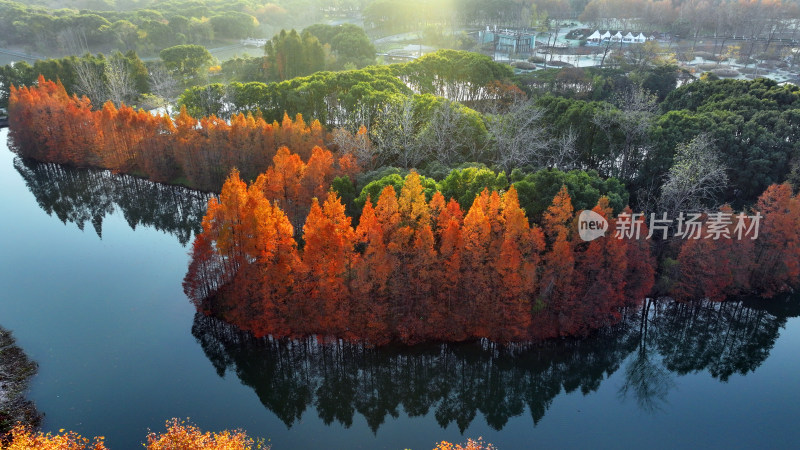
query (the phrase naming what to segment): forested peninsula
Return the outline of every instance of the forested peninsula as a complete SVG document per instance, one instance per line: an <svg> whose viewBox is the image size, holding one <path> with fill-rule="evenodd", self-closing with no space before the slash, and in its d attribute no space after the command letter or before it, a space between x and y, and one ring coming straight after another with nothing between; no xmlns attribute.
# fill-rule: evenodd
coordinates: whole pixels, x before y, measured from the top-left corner
<svg viewBox="0 0 800 450"><path fill-rule="evenodd" d="M700 80L654 95L616 71L600 71L607 81L591 81L597 95L614 80L606 101L583 99L578 93L542 94L530 90L504 66L481 55L444 49L405 64L315 74L267 84L254 82L190 87L180 98L181 111L172 117L108 101L98 109L89 98L70 95L61 83L40 77L36 85L10 88L11 147L21 156L84 167L99 167L220 193L210 201L183 286L199 310L218 316L260 336L299 337L313 334L381 344L486 338L500 343L585 334L617 320L620 310L650 296L722 299L739 295L771 295L792 289L800 272L800 240L794 231L800 224L800 199L793 193L797 88L762 79L751 81ZM578 236L578 214L589 209L608 223L606 237L588 242ZM683 216L683 212L696 214L692 234L654 220ZM635 237L624 229L632 217L637 224Z"/></svg>

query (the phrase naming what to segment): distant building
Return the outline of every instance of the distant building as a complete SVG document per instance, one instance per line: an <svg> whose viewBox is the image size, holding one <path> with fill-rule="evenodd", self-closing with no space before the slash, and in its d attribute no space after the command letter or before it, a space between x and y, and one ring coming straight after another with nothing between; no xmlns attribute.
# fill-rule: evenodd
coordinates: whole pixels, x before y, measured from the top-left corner
<svg viewBox="0 0 800 450"><path fill-rule="evenodd" d="M240 42L241 45L247 46L260 47L264 47L266 44L268 40L266 39L260 39L252 38L248 37L247 39L242 39Z"/></svg>
<svg viewBox="0 0 800 450"><path fill-rule="evenodd" d="M488 26L486 30L478 32L478 42L481 44L493 44L497 52L512 54L531 54L535 47L535 34L526 31L512 30L490 30Z"/></svg>
<svg viewBox="0 0 800 450"><path fill-rule="evenodd" d="M649 37L640 31L636 36L630 31L623 35L622 31L611 30L607 30L601 33L600 30L596 30L586 38L587 43L591 45L597 45L606 42L621 43L626 44L643 43L649 40L654 40L659 39L659 35L652 33Z"/></svg>
<svg viewBox="0 0 800 450"><path fill-rule="evenodd" d="M624 37L623 35L622 42L625 43L633 43L635 38L635 36L630 32L628 32Z"/></svg>

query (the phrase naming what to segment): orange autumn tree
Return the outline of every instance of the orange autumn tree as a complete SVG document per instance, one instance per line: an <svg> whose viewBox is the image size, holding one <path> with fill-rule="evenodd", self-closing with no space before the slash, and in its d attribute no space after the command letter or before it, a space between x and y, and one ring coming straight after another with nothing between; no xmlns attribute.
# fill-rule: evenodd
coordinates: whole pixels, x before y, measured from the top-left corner
<svg viewBox="0 0 800 450"><path fill-rule="evenodd" d="M562 187L543 216L543 231L548 244L548 248L544 256L544 264L539 289L540 297L546 306L552 318L547 324L539 324L540 327L548 326L552 327L547 333L566 335L576 332L574 325L569 318L572 311L579 307L576 303L574 279L575 259L573 247L571 223L573 219L573 210L571 199L565 186Z"/></svg>
<svg viewBox="0 0 800 450"><path fill-rule="evenodd" d="M292 333L292 328L288 320L288 315L299 283L300 259L294 235L294 229L287 216L278 206L264 197L261 188L254 184L248 189L249 201L253 212L251 225L252 235L249 241L253 244L246 256L252 263L246 266L250 271L240 272L240 278L248 281L255 278L259 288L254 298L250 298L252 308L249 312L254 312L252 330L259 336L270 334L284 335Z"/></svg>
<svg viewBox="0 0 800 450"><path fill-rule="evenodd" d="M430 308L427 302L429 298L433 281L433 271L436 258L434 247L434 238L431 226L431 213L419 175L413 171L406 177L397 202L397 208L399 221L393 232L389 236L388 249L395 259L396 270L390 282L390 293L393 299L392 313L397 317L401 318L397 326L402 339L411 342L423 340L425 336L424 327L425 317Z"/></svg>
<svg viewBox="0 0 800 450"><path fill-rule="evenodd" d="M491 444L483 442L482 438L478 438L477 440L469 438L466 443L462 444L454 444L447 441L442 441L432 450L496 450L495 446Z"/></svg>
<svg viewBox="0 0 800 450"><path fill-rule="evenodd" d="M536 290L537 278L536 274L540 261L540 253L545 246L540 234L532 232L524 212L520 207L516 189L512 186L502 197L502 222L503 226L502 243L493 265L498 279L496 305L492 312L492 318L490 322L494 324L488 337L498 342L521 341L527 336L531 320L531 297Z"/></svg>
<svg viewBox="0 0 800 450"><path fill-rule="evenodd" d="M268 168L280 147L289 146L304 162L314 158L316 148L323 149L325 133L317 120L308 125L300 114L293 120L287 114L281 122L266 123L261 117L239 114L232 116L229 122L214 116L193 119L183 107L174 121L166 115L152 114L123 105L118 108L109 102L95 110L87 98L68 95L62 85L40 77L37 85L10 89L9 108L12 147L19 155L47 162L54 162L84 167L96 167L125 172L143 174L156 181L183 183L202 190L218 192L231 169L237 167L245 180L252 180ZM326 164L335 168L337 175L356 173L361 169L351 155L339 160L317 152L325 161L321 164L323 171ZM326 189L316 194L321 197Z"/></svg>
<svg viewBox="0 0 800 450"><path fill-rule="evenodd" d="M100 141L97 129L97 114L91 110L91 104L87 98L70 97L60 82L47 81L40 75L36 86L15 88L11 85L8 109L11 147L19 155L45 161L82 166L98 164L96 148Z"/></svg>
<svg viewBox="0 0 800 450"><path fill-rule="evenodd" d="M148 450L251 450L272 448L262 439L254 439L249 437L246 432L240 429L215 432L204 431L189 422L174 418L166 421L164 432L149 432L146 437L146 443L142 446ZM8 450L106 450L102 436L91 441L74 432L61 430L57 434L37 432L18 424L10 433L11 441L1 447ZM481 437L477 440L470 439L463 445L453 444L442 440L433 450L494 450L494 446L484 443Z"/></svg>
<svg viewBox="0 0 800 450"><path fill-rule="evenodd" d="M300 156L292 152L286 147L280 147L273 159L273 165L268 168L266 172L257 178L256 185L260 186L266 198L275 202L284 212L288 214L293 225L297 228L301 228L305 210L306 202L310 205L311 199L303 196L302 182L305 170L305 165Z"/></svg>
<svg viewBox="0 0 800 450"><path fill-rule="evenodd" d="M302 284L306 291L301 299L295 302L295 310L294 315L302 325L294 331L306 334L316 333L341 335L346 329L349 313L349 306L351 295L348 284L348 273L352 263L355 232L351 226L351 219L345 215L344 206L335 192L330 191L323 205L314 199L303 229L303 236L305 243L302 255L303 271Z"/></svg>
<svg viewBox="0 0 800 450"><path fill-rule="evenodd" d="M462 254L462 235L463 212L457 202L453 199L446 203L442 194L437 191L433 196L430 203L432 220L435 224L435 235L438 251L438 259L435 288L436 295L429 298L428 327L438 330L434 338L451 341L462 340L466 338L466 317L460 317L461 291L460 293Z"/></svg>
<svg viewBox="0 0 800 450"><path fill-rule="evenodd" d="M687 239L682 242L677 260L680 276L671 293L679 300L687 300L705 298L716 301L723 301L727 296L743 294L749 290L749 274L752 270L754 245L751 239L736 240L735 223L736 219L729 205L724 205L719 211L704 215L700 236L696 239ZM721 227L714 227L715 215L718 219L727 217L730 223Z"/></svg>
<svg viewBox="0 0 800 450"><path fill-rule="evenodd" d="M626 304L625 292L627 268L627 248L628 240L618 238L613 235L616 225L607 197L601 197L592 211L609 221L609 236L597 239L583 245L584 249L575 253L575 300L569 313L572 323L570 329L584 331L600 327L610 322L608 315L616 315Z"/></svg>
<svg viewBox="0 0 800 450"><path fill-rule="evenodd" d="M735 214L728 205L704 216L700 239L687 239L681 243L678 259L679 276L671 293L680 299L709 298L713 300L723 300L730 296L745 294L757 294L768 298L782 292L790 291L800 285L800 237L796 231L800 226L800 197L792 194L791 186L784 184L769 186L760 197L752 211Z"/></svg>
<svg viewBox="0 0 800 450"><path fill-rule="evenodd" d="M800 219L800 194L793 196L789 184L771 185L759 198L753 210L762 216L759 231L754 250L755 258L750 286L766 297L787 291L797 286L800 275Z"/></svg>
<svg viewBox="0 0 800 450"><path fill-rule="evenodd" d="M333 179L341 174L341 170L336 167L336 162L331 152L320 147L314 147L311 151L311 156L307 163L303 162L300 156L285 147L281 147L273 158L273 164L261 175L256 179L256 183L262 190L267 199L276 202L288 216L296 230L302 230L303 223L309 211L313 198L323 198Z"/></svg>
<svg viewBox="0 0 800 450"><path fill-rule="evenodd" d="M457 316L470 336L481 337L488 335L491 324L485 322L483 315L489 313L487 306L491 296L492 273L489 263L492 229L490 220L486 214L488 193L485 189L484 192L476 197L465 217L461 231L462 247L461 276L463 289L460 294L461 298L459 308L460 312Z"/></svg>
<svg viewBox="0 0 800 450"><path fill-rule="evenodd" d="M626 304L634 304L642 300L652 292L655 282L655 275L656 261L651 248L651 241L648 239L639 239L635 240L622 241L626 250L626 273L624 277L626 281L625 290L626 300ZM649 236L649 231L647 225L642 223L642 236ZM632 214L632 210L627 207L622 211L628 214Z"/></svg>
<svg viewBox="0 0 800 450"><path fill-rule="evenodd" d="M288 333L289 329L285 323L290 304L288 296L293 292L299 265L299 258L292 225L280 208L266 199L261 188L257 183L247 187L235 170L224 185L219 200L212 198L202 224L204 238L192 249L195 257L183 284L188 293L200 286L213 285L220 286L220 300L213 309L241 327L253 331L258 335ZM215 269L211 274L203 273L203 266Z"/></svg>
<svg viewBox="0 0 800 450"><path fill-rule="evenodd" d="M368 198L363 209L358 226L355 231L355 244L358 250L354 255L353 264L352 297L349 322L352 326L346 335L351 338L367 340L378 345L388 343L391 339L391 333L388 322L389 298L388 281L392 274L393 269L384 238L383 224L379 220L372 205L371 199Z"/></svg>

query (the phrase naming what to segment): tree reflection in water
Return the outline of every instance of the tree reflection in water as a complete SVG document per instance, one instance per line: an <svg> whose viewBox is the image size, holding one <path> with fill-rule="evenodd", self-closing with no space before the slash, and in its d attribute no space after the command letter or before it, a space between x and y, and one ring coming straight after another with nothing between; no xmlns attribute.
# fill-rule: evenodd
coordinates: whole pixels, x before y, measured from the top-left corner
<svg viewBox="0 0 800 450"><path fill-rule="evenodd" d="M189 243L194 234L201 232L200 223L205 212L209 194L181 187L156 183L132 176L115 174L106 170L77 169L50 163L42 163L16 157L13 166L22 175L28 188L34 195L40 207L49 214L54 214L64 223L73 222L82 230L88 221L102 239L102 221L118 207L133 230L139 225L152 226L157 229L176 236L182 245Z"/></svg>
<svg viewBox="0 0 800 450"><path fill-rule="evenodd" d="M705 370L724 383L733 373L748 374L765 360L787 318L799 315L797 300L772 299L768 310L763 302L709 302L677 303L666 300L653 301L647 308L627 311L623 322L584 339L568 339L503 347L484 341L460 344L437 344L375 348L339 341L324 344L313 338L297 341L255 338L215 318L197 314L191 331L220 376L233 370L242 383L253 388L262 403L290 428L311 407L326 424L337 422L349 428L356 413L363 415L374 432L390 417L397 417L402 410L411 417L432 414L443 428L454 422L463 433L479 412L493 429L501 430L511 417L522 415L527 405L535 425L541 420L557 394L579 390L585 395L598 389L601 381L617 371L629 356L619 394L622 399L633 398L643 410L656 414L667 400L669 391L675 386L674 376Z"/></svg>
<svg viewBox="0 0 800 450"><path fill-rule="evenodd" d="M667 396L670 390L675 384L669 371L655 359L658 355L651 355L648 347L650 343L648 339L651 319L651 307L655 311L659 310L657 304L651 299L646 299L644 305L640 311L639 344L635 353L629 361L625 369L624 383L619 390L620 399L625 400L630 394L634 397L640 409L649 413L654 413L662 410L661 405L667 401Z"/></svg>
<svg viewBox="0 0 800 450"><path fill-rule="evenodd" d="M643 410L650 412L657 412L666 401L669 390L675 386L674 376L707 371L712 377L726 383L732 374L746 375L756 370L766 359L787 319L800 315L800 303L796 297L784 296L767 300L751 299L742 301L714 302L707 300L683 303L668 301L648 301L640 311L640 341L636 353L630 360L625 371L625 382L619 392L621 399L632 395Z"/></svg>
<svg viewBox="0 0 800 450"><path fill-rule="evenodd" d="M432 411L439 424L444 427L454 422L463 432L479 411L493 429L502 429L510 417L522 415L527 404L535 423L541 419L554 397L563 391L569 392L579 389L584 393L595 391L604 377L617 369L620 363L637 345L637 339L628 322L599 332L590 339L561 340L534 345L502 347L483 341L466 344L444 344L371 348L358 344L342 342L323 344L312 338L299 341L257 339L217 319L197 314L192 331L221 377L228 370L234 371L243 383L253 388L263 404L290 427L312 405L326 425L336 421L349 428L357 411L375 432L388 416L397 417L401 409L410 416L423 416Z"/></svg>

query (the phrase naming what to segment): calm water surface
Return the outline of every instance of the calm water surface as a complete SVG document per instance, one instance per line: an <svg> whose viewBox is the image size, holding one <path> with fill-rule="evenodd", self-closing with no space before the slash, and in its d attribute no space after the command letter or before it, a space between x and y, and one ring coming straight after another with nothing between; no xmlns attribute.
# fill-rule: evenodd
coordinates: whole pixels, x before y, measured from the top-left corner
<svg viewBox="0 0 800 450"><path fill-rule="evenodd" d="M45 430L71 429L88 436L103 435L112 449L140 448L148 429L160 430L168 417L190 418L203 429L245 428L251 436L268 438L276 450L300 448L353 448L430 449L437 440L461 441L478 435L502 448L657 448L702 447L719 448L793 448L800 439L800 384L796 381L800 368L800 311L797 300L694 305L653 304L644 323L639 312L631 311L626 321L589 339L552 342L537 347L502 350L483 344L390 348L377 351L349 345L321 346L312 341L291 344L253 339L212 319L196 316L180 285L188 263L187 247L203 213L205 196L186 190L159 186L135 178L19 161L6 147L7 129L0 131L0 195L3 207L0 235L0 324L13 331L19 343L41 367L29 395L45 415Z"/></svg>

